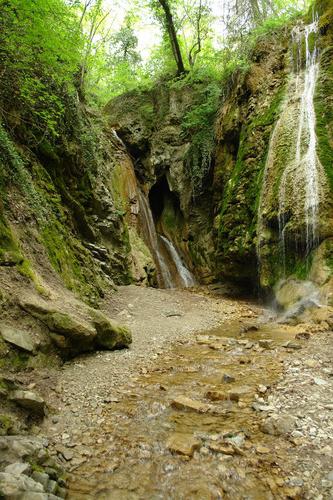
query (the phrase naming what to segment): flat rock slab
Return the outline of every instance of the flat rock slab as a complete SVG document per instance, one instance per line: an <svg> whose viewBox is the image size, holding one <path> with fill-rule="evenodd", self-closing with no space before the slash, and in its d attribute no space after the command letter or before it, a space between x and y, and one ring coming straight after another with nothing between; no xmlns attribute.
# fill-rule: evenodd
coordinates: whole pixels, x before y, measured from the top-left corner
<svg viewBox="0 0 333 500"><path fill-rule="evenodd" d="M202 443L191 435L176 433L169 437L168 442L167 440L166 446L171 452L190 457L192 457L195 450L199 449Z"/></svg>
<svg viewBox="0 0 333 500"><path fill-rule="evenodd" d="M0 325L0 332L4 340L9 343L23 350L28 352L32 352L35 350L36 346L29 332L21 330L5 325Z"/></svg>
<svg viewBox="0 0 333 500"><path fill-rule="evenodd" d="M171 404L172 407L181 410L189 410L194 411L200 413L204 413L208 411L210 407L206 404L202 403L199 401L193 400L185 396L179 396L172 401Z"/></svg>
<svg viewBox="0 0 333 500"><path fill-rule="evenodd" d="M10 400L16 403L20 406L24 408L37 415L43 416L45 412L45 401L38 395L32 391L16 390L10 396Z"/></svg>

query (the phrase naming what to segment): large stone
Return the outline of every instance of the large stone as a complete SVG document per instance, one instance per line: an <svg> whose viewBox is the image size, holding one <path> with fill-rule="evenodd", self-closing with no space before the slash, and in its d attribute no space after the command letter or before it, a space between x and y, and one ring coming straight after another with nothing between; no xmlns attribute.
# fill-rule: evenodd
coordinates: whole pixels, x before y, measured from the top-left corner
<svg viewBox="0 0 333 500"><path fill-rule="evenodd" d="M10 400L11 400L32 413L41 416L43 416L45 412L45 401L38 395L31 391L17 390L10 395Z"/></svg>
<svg viewBox="0 0 333 500"><path fill-rule="evenodd" d="M24 474L29 475L31 471L31 467L30 464L21 462L17 462L7 466L4 470L4 472L11 474L16 475Z"/></svg>
<svg viewBox="0 0 333 500"><path fill-rule="evenodd" d="M275 292L276 301L279 306L285 310L294 309L295 307L295 312L301 313L304 308L319 302L319 293L317 287L311 282L292 279L289 279L279 284Z"/></svg>
<svg viewBox="0 0 333 500"><path fill-rule="evenodd" d="M0 498L22 498L22 494L25 492L33 493L36 499L39 498L38 494L43 493L44 490L42 485L36 482L31 478L24 475L15 475L1 471L0 476Z"/></svg>
<svg viewBox="0 0 333 500"><path fill-rule="evenodd" d="M36 346L30 333L27 331L20 330L3 324L0 327L0 332L4 340L9 343L25 351L29 352L33 352Z"/></svg>
<svg viewBox="0 0 333 500"><path fill-rule="evenodd" d="M295 418L289 415L283 415L279 416L277 415L273 415L265 419L265 421L261 424L260 428L263 433L275 436L286 435L290 434L294 430L295 426Z"/></svg>
<svg viewBox="0 0 333 500"><path fill-rule="evenodd" d="M202 403L199 401L193 400L185 396L178 396L178 397L174 399L171 403L171 407L181 410L189 410L194 411L200 413L204 413L208 411L210 407L206 404Z"/></svg>
<svg viewBox="0 0 333 500"><path fill-rule="evenodd" d="M21 298L20 303L21 307L46 325L50 331L50 337L56 345L65 355L72 356L79 353L94 350L95 348L114 349L128 347L132 341L131 333L127 327L121 326L113 322L101 312L91 308L82 306L80 315L61 311L44 300L35 298Z"/></svg>
<svg viewBox="0 0 333 500"><path fill-rule="evenodd" d="M103 348L110 349L115 349L119 348L128 347L132 342L132 336L130 331L127 327L121 326L112 321L108 318L102 313L94 310L92 314L92 319L97 332L96 341L96 345Z"/></svg>
<svg viewBox="0 0 333 500"><path fill-rule="evenodd" d="M174 433L174 434L170 436L166 444L166 446L171 452L190 457L192 457L195 450L199 449L201 444L199 440L190 435L178 433Z"/></svg>

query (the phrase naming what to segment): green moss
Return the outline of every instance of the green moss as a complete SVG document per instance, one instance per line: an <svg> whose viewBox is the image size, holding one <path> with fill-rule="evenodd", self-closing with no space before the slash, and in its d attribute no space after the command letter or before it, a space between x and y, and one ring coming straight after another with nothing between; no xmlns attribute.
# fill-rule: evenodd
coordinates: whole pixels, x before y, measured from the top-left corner
<svg viewBox="0 0 333 500"><path fill-rule="evenodd" d="M317 149L319 158L325 170L332 191L333 189L333 164L332 160L333 154L333 46L325 49L322 54L320 60L320 74L317 82L315 98L314 100L316 115L316 119Z"/></svg>
<svg viewBox="0 0 333 500"><path fill-rule="evenodd" d="M240 278L245 277L256 278L256 268L255 264L257 216L263 177L269 145L270 135L275 122L278 118L285 91L284 86L277 90L272 98L269 106L263 110L259 109L252 119L242 127L236 162L227 185L222 204L220 222L218 242L218 250L223 268L222 273L240 274Z"/></svg>
<svg viewBox="0 0 333 500"><path fill-rule="evenodd" d="M10 435L15 425L12 419L9 415L4 414L0 414L0 436L3 436Z"/></svg>

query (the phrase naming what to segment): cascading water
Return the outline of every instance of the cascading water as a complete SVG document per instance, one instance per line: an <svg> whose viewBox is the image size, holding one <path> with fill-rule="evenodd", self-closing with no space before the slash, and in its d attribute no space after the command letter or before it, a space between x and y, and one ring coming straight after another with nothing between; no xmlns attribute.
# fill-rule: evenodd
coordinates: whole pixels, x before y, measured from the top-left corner
<svg viewBox="0 0 333 500"><path fill-rule="evenodd" d="M160 237L166 246L175 264L180 279L184 287L190 287L195 285L195 281L193 276L190 271L186 268L177 251L173 244L164 236L160 235Z"/></svg>
<svg viewBox="0 0 333 500"><path fill-rule="evenodd" d="M165 288L188 287L193 286L195 283L193 276L183 263L179 254L173 244L164 236L158 235L156 229L152 213L147 199L139 189L138 194L140 210L141 225L143 229L146 241L152 253L158 272L158 285Z"/></svg>
<svg viewBox="0 0 333 500"><path fill-rule="evenodd" d="M326 187L326 179L323 168L317 155L316 120L314 101L316 83L319 71L319 61L316 41L318 29L318 18L314 18L313 22L306 26L299 24L292 31L293 60L287 93L280 115L272 134L265 168L259 208L257 234L258 234L257 249L260 272L264 262L272 226L270 215L277 212L279 235L280 261L283 266L283 274L286 274L286 261L290 256L290 247L294 245L293 252L307 257L313 249L317 247L319 240L319 210L323 192ZM278 207L276 207L276 182L279 178L278 192Z"/></svg>
<svg viewBox="0 0 333 500"><path fill-rule="evenodd" d="M310 36L316 36L318 28L318 22L316 18L313 23L305 27L301 26L295 27L292 33L293 46L296 47L293 68L295 74L294 91L299 103L299 115L295 156L295 164L290 168L286 168L282 176L279 193L279 210L278 214L280 238L283 253L285 257L286 205L286 198L287 184L292 181L294 193L300 188L297 182L300 171L295 174L294 169L301 171L301 175L305 182L304 210L306 255L316 246L318 238L317 229L317 222L319 202L319 177L318 166L319 162L316 152L315 112L313 99L318 72L318 54L316 43L310 46ZM302 70L302 53L305 45L305 68Z"/></svg>

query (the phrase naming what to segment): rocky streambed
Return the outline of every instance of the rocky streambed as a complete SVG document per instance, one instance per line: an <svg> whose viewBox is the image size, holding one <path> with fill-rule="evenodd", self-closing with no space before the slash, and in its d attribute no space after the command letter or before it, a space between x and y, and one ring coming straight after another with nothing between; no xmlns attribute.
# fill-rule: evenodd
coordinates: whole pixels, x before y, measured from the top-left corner
<svg viewBox="0 0 333 500"><path fill-rule="evenodd" d="M316 320L295 326L275 323L265 317L262 310L254 304L230 299L212 293L140 289L126 286L106 306L114 311L115 319L125 321L133 332L133 345L129 350L91 354L66 363L60 372L48 370L35 381L37 389L48 403L48 415L42 426L34 429L36 439L43 439L48 459L68 474L66 482L62 482L62 477L48 478L48 487L57 485L53 493L43 490L42 496L23 498L46 498L66 486L68 498L135 499L192 499L247 498L259 499L288 498L327 499L333 496L333 405L332 336L330 314L317 314ZM30 479L38 482L35 468L17 473L18 480L28 474Z"/></svg>

